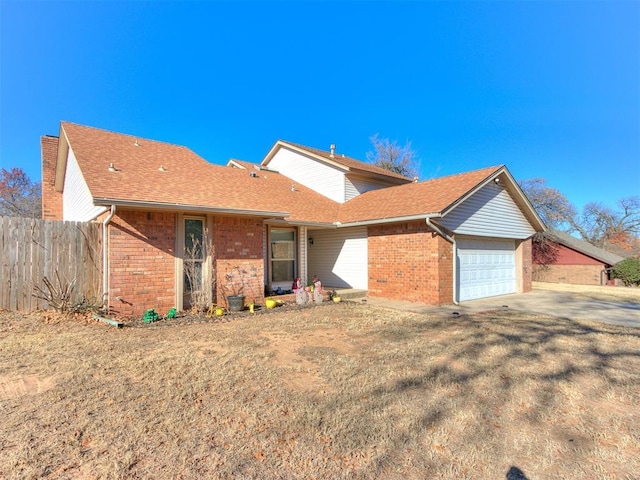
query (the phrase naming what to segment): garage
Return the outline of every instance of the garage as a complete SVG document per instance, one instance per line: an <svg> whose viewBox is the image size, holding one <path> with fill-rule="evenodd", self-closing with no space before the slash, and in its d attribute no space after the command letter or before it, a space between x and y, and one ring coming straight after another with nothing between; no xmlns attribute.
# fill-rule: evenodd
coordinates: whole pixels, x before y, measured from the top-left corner
<svg viewBox="0 0 640 480"><path fill-rule="evenodd" d="M456 241L457 251L457 277L459 297L459 301L463 301L507 294L516 293L516 266L515 241L504 239L481 239L461 238Z"/></svg>

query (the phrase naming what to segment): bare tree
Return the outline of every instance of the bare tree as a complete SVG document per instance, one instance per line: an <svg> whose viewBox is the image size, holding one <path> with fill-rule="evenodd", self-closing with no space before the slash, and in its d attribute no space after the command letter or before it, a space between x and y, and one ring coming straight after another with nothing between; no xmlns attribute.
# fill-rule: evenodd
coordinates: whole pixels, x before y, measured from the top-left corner
<svg viewBox="0 0 640 480"><path fill-rule="evenodd" d="M546 185L546 180L541 178L535 178L519 182L521 187L547 226L569 233L577 232L582 239L594 245L624 256L640 254L640 197L629 197L623 198L617 202L617 208L612 208L598 202L587 203L579 214L573 204L559 191Z"/></svg>
<svg viewBox="0 0 640 480"><path fill-rule="evenodd" d="M547 186L545 178L534 178L521 181L520 185L545 224L549 227L564 231L570 231L574 229L573 224L577 212L574 205L560 192L556 189Z"/></svg>
<svg viewBox="0 0 640 480"><path fill-rule="evenodd" d="M379 138L377 133L369 138L374 150L367 153L367 158L370 163L382 168L404 176L410 178L416 177L418 172L417 157L416 153L411 147L411 142L407 141L404 146L399 146L396 141L391 141L387 138Z"/></svg>
<svg viewBox="0 0 640 480"><path fill-rule="evenodd" d="M0 171L0 215L36 218L41 218L41 191L40 184L36 182L32 182L22 169L14 167L10 170L2 168Z"/></svg>
<svg viewBox="0 0 640 480"><path fill-rule="evenodd" d="M617 209L613 209L599 202L591 202L585 205L581 215L575 223L574 228L584 239L597 246L607 249L617 250L620 246L625 250L633 250L640 236L640 197L627 197L620 199L617 203Z"/></svg>

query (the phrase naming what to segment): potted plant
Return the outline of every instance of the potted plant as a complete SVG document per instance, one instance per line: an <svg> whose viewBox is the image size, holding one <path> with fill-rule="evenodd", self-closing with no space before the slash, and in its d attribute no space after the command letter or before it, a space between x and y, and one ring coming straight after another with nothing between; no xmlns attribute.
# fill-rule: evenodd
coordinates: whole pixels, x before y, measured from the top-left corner
<svg viewBox="0 0 640 480"><path fill-rule="evenodd" d="M245 296L243 293L245 286L245 282L248 272L243 268L237 266L225 274L226 285L224 285L224 289L227 293L226 298L229 312L238 312L244 310Z"/></svg>

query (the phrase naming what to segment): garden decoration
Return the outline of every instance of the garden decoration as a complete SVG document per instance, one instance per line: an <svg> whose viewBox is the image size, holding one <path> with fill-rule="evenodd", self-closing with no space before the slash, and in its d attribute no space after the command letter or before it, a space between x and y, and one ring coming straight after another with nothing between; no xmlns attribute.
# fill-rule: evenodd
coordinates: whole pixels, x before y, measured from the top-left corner
<svg viewBox="0 0 640 480"><path fill-rule="evenodd" d="M265 304L268 309L272 309L276 307L277 303L273 298L270 297L265 300Z"/></svg>
<svg viewBox="0 0 640 480"><path fill-rule="evenodd" d="M292 289L295 294L296 298L296 303L300 305L306 304L308 300L308 293L304 287L300 277L298 277L293 281Z"/></svg>
<svg viewBox="0 0 640 480"><path fill-rule="evenodd" d="M321 303L323 300L323 293L322 286L321 282L317 276L318 275L314 275L312 281L313 290L312 288L313 296L313 300L317 303Z"/></svg>
<svg viewBox="0 0 640 480"><path fill-rule="evenodd" d="M168 319L172 319L176 317L176 307L172 308L167 312L166 317Z"/></svg>
<svg viewBox="0 0 640 480"><path fill-rule="evenodd" d="M156 313L154 309L148 309L145 313L143 318L145 323L151 323L160 319L160 318L157 312Z"/></svg>

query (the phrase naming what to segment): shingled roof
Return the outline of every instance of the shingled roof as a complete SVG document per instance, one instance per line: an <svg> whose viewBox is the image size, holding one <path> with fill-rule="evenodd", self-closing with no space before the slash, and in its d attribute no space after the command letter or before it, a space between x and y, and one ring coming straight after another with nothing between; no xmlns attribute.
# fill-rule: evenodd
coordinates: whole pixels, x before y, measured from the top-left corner
<svg viewBox="0 0 640 480"><path fill-rule="evenodd" d="M286 144L324 158L351 171L359 171L395 177L399 185L366 192L342 204L334 201L276 172L255 165L245 161L233 160L240 169L210 163L186 147L61 121L58 169L58 179L64 176L67 147L72 150L95 204L108 206L113 204L148 208L262 216L266 218L283 218L294 224L339 225L442 214L496 175L505 175L511 180L505 166L496 166L421 182L412 182L406 178L350 158L294 144Z"/></svg>
<svg viewBox="0 0 640 480"><path fill-rule="evenodd" d="M360 161L342 154L334 153L332 157L331 152L294 143L281 140L278 140L262 162L261 165L266 166L279 148L286 147L296 150L299 152L305 152L316 158L320 159L330 164L341 167L346 171L358 173L363 172L384 177L388 179L392 179L398 184L411 182L414 180L404 176L365 162Z"/></svg>
<svg viewBox="0 0 640 480"><path fill-rule="evenodd" d="M95 203L99 205L119 204L153 206L176 209L223 211L230 213L286 217L290 221L301 221L323 223L332 223L337 215L338 205L325 197L301 185L294 185L290 179L275 172L256 172L257 176L252 176L250 171L211 164L186 147L127 135L66 122L61 122L61 137L66 139L78 163ZM116 171L110 171L111 164Z"/></svg>

